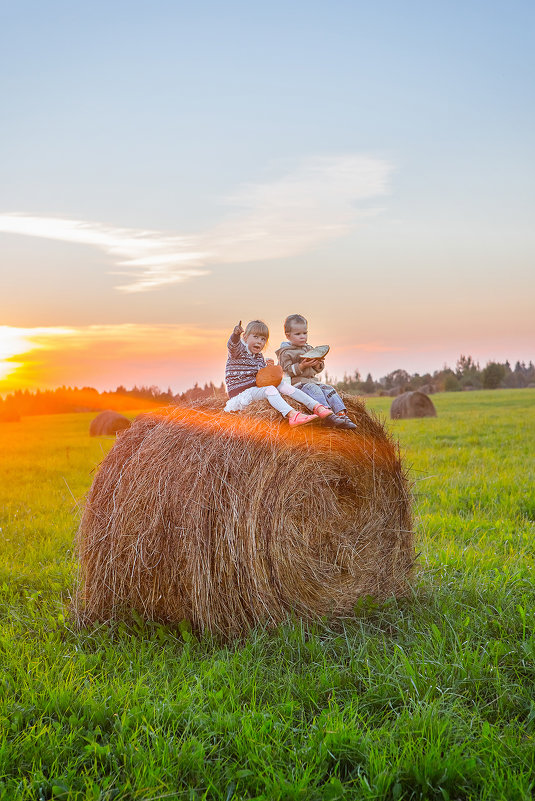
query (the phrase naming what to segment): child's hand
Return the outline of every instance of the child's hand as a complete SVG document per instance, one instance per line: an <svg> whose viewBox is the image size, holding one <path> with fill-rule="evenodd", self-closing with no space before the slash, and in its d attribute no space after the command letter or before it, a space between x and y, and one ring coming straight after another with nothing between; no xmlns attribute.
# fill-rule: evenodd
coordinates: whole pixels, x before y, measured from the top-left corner
<svg viewBox="0 0 535 801"><path fill-rule="evenodd" d="M269 358L265 360L267 366L274 366L274 360L270 358Z"/></svg>
<svg viewBox="0 0 535 801"><path fill-rule="evenodd" d="M321 360L317 359L303 359L299 364L300 369L311 367L318 370L321 364Z"/></svg>
<svg viewBox="0 0 535 801"><path fill-rule="evenodd" d="M244 330L241 325L241 320L240 320L238 325L235 326L233 332L234 335L237 336L241 336L241 335L244 331Z"/></svg>

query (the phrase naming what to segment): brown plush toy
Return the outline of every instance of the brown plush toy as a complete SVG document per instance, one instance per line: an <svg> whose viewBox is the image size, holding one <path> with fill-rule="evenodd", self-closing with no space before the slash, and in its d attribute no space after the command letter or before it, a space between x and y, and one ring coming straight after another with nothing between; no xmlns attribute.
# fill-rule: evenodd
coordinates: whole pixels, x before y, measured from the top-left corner
<svg viewBox="0 0 535 801"><path fill-rule="evenodd" d="M269 365L258 370L256 377L256 383L258 387L262 387L271 385L273 386L277 386L281 383L283 376L283 371L281 365Z"/></svg>

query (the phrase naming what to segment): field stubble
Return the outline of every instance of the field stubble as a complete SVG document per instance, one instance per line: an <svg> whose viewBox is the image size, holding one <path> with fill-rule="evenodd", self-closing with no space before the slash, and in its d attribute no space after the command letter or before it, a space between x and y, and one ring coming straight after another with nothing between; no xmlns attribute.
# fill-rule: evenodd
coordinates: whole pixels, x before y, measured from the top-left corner
<svg viewBox="0 0 535 801"><path fill-rule="evenodd" d="M77 509L112 438L88 438L89 415L37 417L0 426L0 657L3 667L0 689L0 799L243 799L509 799L531 799L535 786L535 648L533 563L535 524L535 390L434 395L438 418L389 422L411 466L415 492L418 569L410 598L378 605L366 599L357 605L354 617L329 626L289 621L273 632L256 629L244 643L224 647L208 637L196 640L186 626L172 629L154 624L116 625L75 632L65 612L74 581L73 540L78 518ZM390 399L372 399L367 405L387 415Z"/></svg>

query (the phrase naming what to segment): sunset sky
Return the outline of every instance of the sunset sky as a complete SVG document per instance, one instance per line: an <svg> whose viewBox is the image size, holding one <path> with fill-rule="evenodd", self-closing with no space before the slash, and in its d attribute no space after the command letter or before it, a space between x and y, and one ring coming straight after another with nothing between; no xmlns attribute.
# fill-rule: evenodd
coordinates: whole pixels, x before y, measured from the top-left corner
<svg viewBox="0 0 535 801"><path fill-rule="evenodd" d="M2 122L0 126L0 394L21 387L153 385L180 391L198 382L223 380L227 336L238 321L262 317L272 330L266 354L271 356L283 338L282 319L296 311L309 319L309 342L332 345L327 364L331 377L358 370L377 378L399 367L421 373L454 364L461 352L481 361L535 359L535 174L534 2L336 1L188 3L176 0L63 1L2 3L0 34Z"/></svg>

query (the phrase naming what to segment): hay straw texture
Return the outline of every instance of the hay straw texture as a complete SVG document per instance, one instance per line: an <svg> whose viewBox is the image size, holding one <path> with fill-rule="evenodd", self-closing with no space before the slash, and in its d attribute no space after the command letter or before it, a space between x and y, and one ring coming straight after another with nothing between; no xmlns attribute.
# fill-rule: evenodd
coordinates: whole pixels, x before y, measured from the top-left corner
<svg viewBox="0 0 535 801"><path fill-rule="evenodd" d="M436 417L437 415L435 407L431 399L424 393L420 391L411 391L398 396L392 403L390 411L390 415L392 419L399 419L429 417Z"/></svg>
<svg viewBox="0 0 535 801"><path fill-rule="evenodd" d="M208 631L226 638L242 635L257 624L276 625L290 613L307 619L350 614L359 596L371 595L378 599L404 592L414 555L411 527L411 502L407 479L397 449L379 421L367 414L362 404L349 396L345 399L358 431L339 431L316 423L293 430L265 402L252 405L248 414L222 413L224 399L191 408L172 407L138 417L130 429L121 434L102 463L89 493L78 535L80 582L74 611L80 624L130 616L133 610L145 619L171 623L188 620L195 631Z"/></svg>
<svg viewBox="0 0 535 801"><path fill-rule="evenodd" d="M91 422L89 430L90 436L113 435L130 427L131 421L123 415L111 410L105 410L97 415Z"/></svg>

